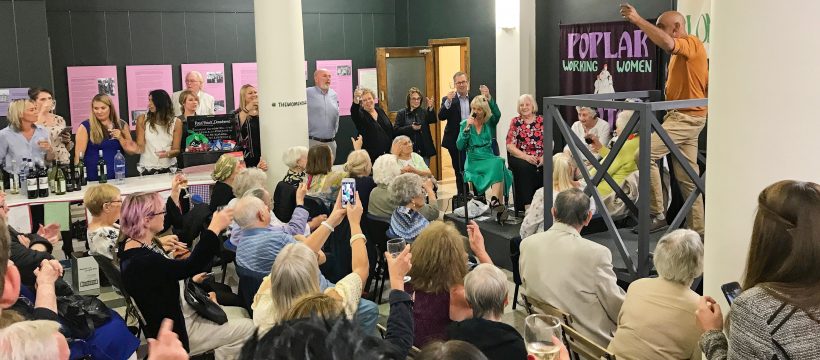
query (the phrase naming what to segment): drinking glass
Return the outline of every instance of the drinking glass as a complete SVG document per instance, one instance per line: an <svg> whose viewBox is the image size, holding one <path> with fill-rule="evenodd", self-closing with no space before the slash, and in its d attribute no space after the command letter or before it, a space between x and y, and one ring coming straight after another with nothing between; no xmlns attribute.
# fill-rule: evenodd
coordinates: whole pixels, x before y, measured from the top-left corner
<svg viewBox="0 0 820 360"><path fill-rule="evenodd" d="M390 255L395 258L403 251L406 246L406 240L402 238L394 238L396 239L391 239L387 241L387 250ZM404 276L404 282L409 282L412 278L409 276Z"/></svg>
<svg viewBox="0 0 820 360"><path fill-rule="evenodd" d="M146 170L147 169L143 166L139 164L137 165L137 169L140 175L140 177L143 177Z"/></svg>
<svg viewBox="0 0 820 360"><path fill-rule="evenodd" d="M560 345L560 328L561 324L559 319L553 316L541 314L533 314L525 317L525 331L524 338L528 354L539 360L555 360L559 359Z"/></svg>
<svg viewBox="0 0 820 360"><path fill-rule="evenodd" d="M180 185L180 189L185 190L185 195L182 197L187 199L192 197L188 190L189 188L187 176L185 174L182 169L176 169L176 165L172 165L175 167L172 170L172 176L180 175L182 177L182 181Z"/></svg>

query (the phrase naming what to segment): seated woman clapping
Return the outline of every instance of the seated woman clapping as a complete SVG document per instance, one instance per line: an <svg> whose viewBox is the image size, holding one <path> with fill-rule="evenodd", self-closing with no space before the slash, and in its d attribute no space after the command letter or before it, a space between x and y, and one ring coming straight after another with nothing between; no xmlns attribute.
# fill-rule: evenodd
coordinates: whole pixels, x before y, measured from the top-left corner
<svg viewBox="0 0 820 360"><path fill-rule="evenodd" d="M512 174L507 168L503 159L493 153L492 145L495 141L490 127L485 125L491 124L493 115L489 101L482 95L474 97L471 103L471 116L461 122L459 134L457 140L457 146L459 150L466 150L466 155L464 181L472 183L478 194L483 194L489 191L491 197L490 204L500 215L504 209L501 199L507 194L512 182Z"/></svg>
<svg viewBox="0 0 820 360"><path fill-rule="evenodd" d="M399 205L391 216L390 223L387 233L390 238L403 238L409 243L413 241L420 232L429 225L429 221L418 211L426 205L425 199L429 194L433 194L432 185L429 179L425 181L418 175L411 173L405 173L395 178L390 186L390 190L395 200ZM435 201L434 194L432 200Z"/></svg>
<svg viewBox="0 0 820 360"><path fill-rule="evenodd" d="M413 173L423 177L432 177L432 173L422 156L412 150L414 145L412 141L408 136L401 135L396 137L393 141L391 149L391 153L396 156L402 173Z"/></svg>

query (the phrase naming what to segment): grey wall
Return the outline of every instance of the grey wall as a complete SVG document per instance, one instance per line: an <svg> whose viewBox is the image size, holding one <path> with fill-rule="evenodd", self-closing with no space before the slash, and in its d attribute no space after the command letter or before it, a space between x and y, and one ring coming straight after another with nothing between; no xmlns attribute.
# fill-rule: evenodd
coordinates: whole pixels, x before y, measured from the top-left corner
<svg viewBox="0 0 820 360"><path fill-rule="evenodd" d="M536 97L540 105L542 97L559 95L559 24L567 24L618 21L623 20L619 13L619 2L613 1L604 3L599 0L550 0L548 1L536 1ZM655 18L661 13L675 8L675 0L631 0L629 1L644 18Z"/></svg>
<svg viewBox="0 0 820 360"><path fill-rule="evenodd" d="M482 84L486 84L494 93L496 68L495 53L495 0L451 0L447 1L433 0L396 0L396 38L397 46L422 46L427 45L429 39L451 38L458 37L470 37L471 93L478 94L478 87Z"/></svg>
<svg viewBox="0 0 820 360"><path fill-rule="evenodd" d="M46 5L44 0L14 0L0 0L0 50L0 88L40 86L52 87L51 72L51 65L49 61L49 52L47 28L44 26L46 22Z"/></svg>

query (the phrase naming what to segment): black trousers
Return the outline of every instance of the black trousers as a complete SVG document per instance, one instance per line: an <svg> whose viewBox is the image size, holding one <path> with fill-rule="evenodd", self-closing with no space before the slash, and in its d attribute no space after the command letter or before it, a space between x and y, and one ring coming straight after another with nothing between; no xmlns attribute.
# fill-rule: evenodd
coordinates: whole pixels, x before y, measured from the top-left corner
<svg viewBox="0 0 820 360"><path fill-rule="evenodd" d="M464 194L464 177L463 179L464 164L466 160L466 152L457 150L457 148L449 148L447 149L450 155L452 163L456 178L456 185L458 194Z"/></svg>
<svg viewBox="0 0 820 360"><path fill-rule="evenodd" d="M509 155L509 167L513 174L514 188L514 196L515 200L514 205L516 211L525 211L524 207L532 202L533 195L537 189L543 187L543 167L537 167L522 159Z"/></svg>

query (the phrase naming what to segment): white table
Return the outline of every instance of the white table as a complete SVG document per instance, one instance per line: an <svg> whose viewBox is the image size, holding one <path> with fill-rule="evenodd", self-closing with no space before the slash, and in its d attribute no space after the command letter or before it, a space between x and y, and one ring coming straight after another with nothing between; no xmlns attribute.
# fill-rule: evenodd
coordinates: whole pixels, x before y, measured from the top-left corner
<svg viewBox="0 0 820 360"><path fill-rule="evenodd" d="M51 194L45 198L28 199L23 192L14 195L6 193L6 203L10 207L9 216L9 224L19 231L24 232L31 232L32 227L29 206L34 205L50 203L82 201L86 191L90 186L97 185L99 182L90 182L80 191L69 192L63 195L57 195ZM109 180L108 183L119 188L122 195L127 195L142 192L154 192L161 193L170 191L172 177L169 173L139 177L126 178L123 183L119 183L115 180ZM204 185L210 185L214 183L210 176L213 165L208 166L196 167L183 169L189 181L189 186Z"/></svg>

